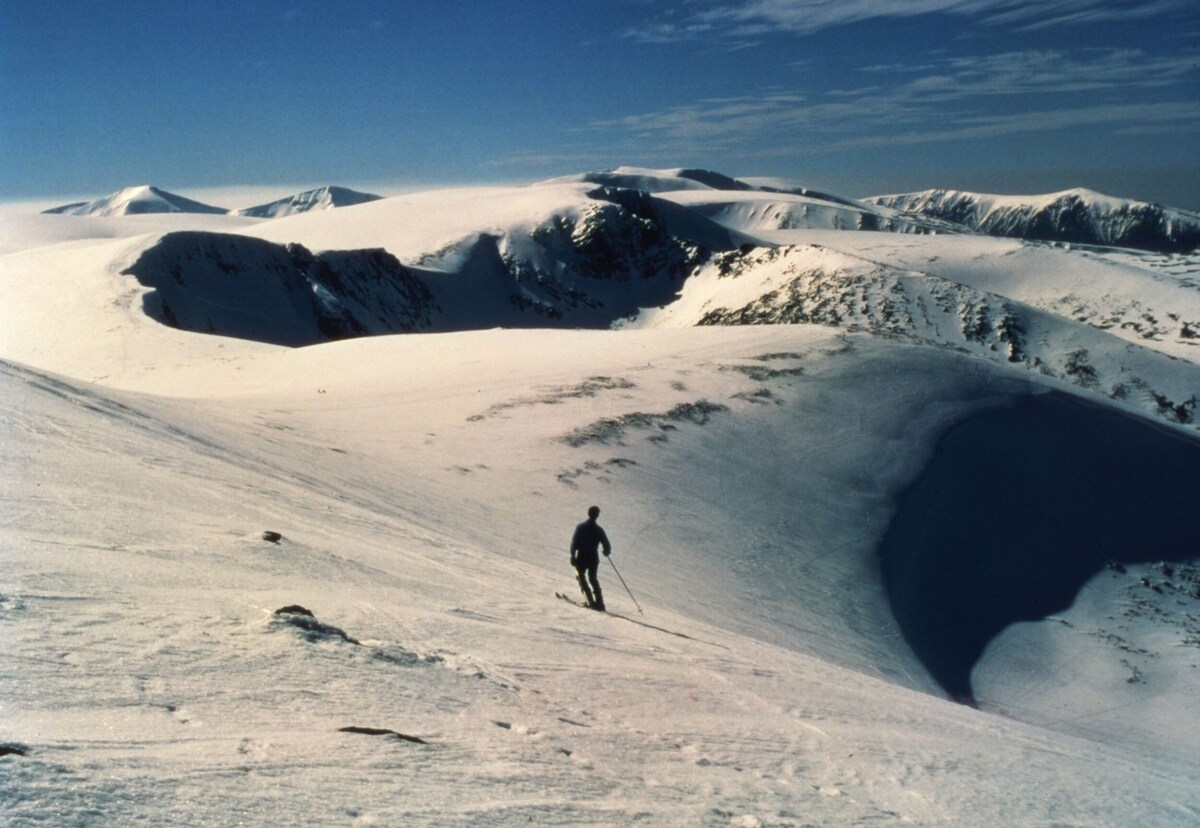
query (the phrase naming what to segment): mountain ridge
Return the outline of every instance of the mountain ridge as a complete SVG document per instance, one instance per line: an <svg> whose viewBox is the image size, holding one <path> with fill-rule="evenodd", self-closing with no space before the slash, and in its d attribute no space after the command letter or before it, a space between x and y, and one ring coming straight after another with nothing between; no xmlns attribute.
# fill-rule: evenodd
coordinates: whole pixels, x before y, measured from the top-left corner
<svg viewBox="0 0 1200 828"><path fill-rule="evenodd" d="M989 235L1031 240L1133 248L1158 252L1186 252L1200 247L1200 214L1153 203L1114 197L1083 188L1075 188L1059 192L1030 196L1011 196L932 188L920 192L870 197L865 201L897 210L902 214L924 216L957 223L969 229Z"/></svg>
<svg viewBox="0 0 1200 828"><path fill-rule="evenodd" d="M231 209L211 205L176 194L151 185L144 184L127 187L91 201L74 202L42 210L42 214L100 217L172 213L182 213L239 216L254 218L276 218L316 210L331 209L379 200L382 196L333 185L308 190L251 207Z"/></svg>
<svg viewBox="0 0 1200 828"><path fill-rule="evenodd" d="M576 183L597 185L607 191L631 190L688 207L722 224L754 212L757 229L837 229L915 233L974 233L1025 240L1118 247L1161 253L1187 252L1200 248L1200 213L1149 202L1111 196L1082 187L1038 195L999 195L944 188L853 199L781 179L731 176L712 170L686 167L663 169L620 166L602 170L574 174L526 185L534 188ZM148 185L137 185L88 202L76 202L46 209L42 213L105 217L154 213L201 213L272 219L382 200L381 196L330 184L254 206L231 209L206 204ZM774 213L776 225L763 224L766 214Z"/></svg>

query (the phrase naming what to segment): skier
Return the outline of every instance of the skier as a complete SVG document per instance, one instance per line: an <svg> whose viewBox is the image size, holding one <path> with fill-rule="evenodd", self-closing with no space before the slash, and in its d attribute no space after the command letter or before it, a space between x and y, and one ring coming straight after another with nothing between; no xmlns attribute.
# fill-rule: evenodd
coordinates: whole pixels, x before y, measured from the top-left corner
<svg viewBox="0 0 1200 828"><path fill-rule="evenodd" d="M611 554L611 545L605 531L596 522L600 512L599 506L591 506L588 510L588 520L576 526L571 543L570 552L571 565L575 568L579 585L589 607L601 611L606 610L597 576L599 562L598 550L602 546L605 557Z"/></svg>

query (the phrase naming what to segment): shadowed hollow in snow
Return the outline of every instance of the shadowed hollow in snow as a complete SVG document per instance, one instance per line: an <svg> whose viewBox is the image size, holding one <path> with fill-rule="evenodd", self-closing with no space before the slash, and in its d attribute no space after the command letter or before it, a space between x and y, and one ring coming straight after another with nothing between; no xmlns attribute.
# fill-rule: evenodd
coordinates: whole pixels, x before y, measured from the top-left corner
<svg viewBox="0 0 1200 828"><path fill-rule="evenodd" d="M1068 608L1084 584L1110 562L1125 564L1185 559L1193 553L1197 527L1195 504L1200 501L1200 443L1148 421L1114 412L1058 392L1018 398L1006 407L981 413L953 427L940 442L929 465L904 497L880 547L884 579L895 617L910 645L936 679L955 697L972 700L971 670L989 641L1013 622L1037 620Z"/></svg>

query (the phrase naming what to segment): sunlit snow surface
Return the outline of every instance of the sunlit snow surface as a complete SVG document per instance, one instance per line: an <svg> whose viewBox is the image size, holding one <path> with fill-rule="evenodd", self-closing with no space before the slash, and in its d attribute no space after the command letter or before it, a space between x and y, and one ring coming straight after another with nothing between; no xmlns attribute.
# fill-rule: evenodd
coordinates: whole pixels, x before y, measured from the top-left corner
<svg viewBox="0 0 1200 828"><path fill-rule="evenodd" d="M1047 620L1015 625L990 642L971 679L979 709L949 701L894 621L877 552L891 522L954 424L1023 406L1030 397L1073 395L1127 425L1195 444L1194 427L1158 416L1149 389L1114 399L1107 392L1133 377L1178 403L1200 388L1182 320L1195 318L1188 265L1139 255L1072 251L987 239L788 229L796 257L857 281L864 261L887 264L911 297L937 295L943 280L1019 303L1039 325L1028 346L1046 365L1086 347L1093 373L1048 375L953 338L936 316L900 335L849 323L690 327L704 311L737 308L785 282L783 266L756 266L736 283L702 271L682 288L678 306L610 330L493 330L366 338L296 349L167 328L144 314L145 288L123 270L172 227L82 231L74 216L39 216L64 222L59 244L40 221L0 259L6 301L0 309L0 555L0 746L0 804L10 824L851 825L1190 825L1200 819L1197 603L1188 549L1145 553L1154 564L1103 566L1071 606ZM324 249L382 246L409 265L427 253L452 269L448 244L486 232L514 240L557 214L582 215L586 185L565 182L508 192L427 194L227 229ZM608 564L600 571L611 616L571 607L553 593L575 594L565 544L590 504L598 503L635 605ZM1144 310L1175 333L1148 334L1102 319ZM1095 314L1082 322L1054 305L1070 291ZM963 486L986 479L991 445L977 445L980 461ZM272 613L290 604L309 608L316 619ZM1129 461L1132 478L1161 471Z"/></svg>

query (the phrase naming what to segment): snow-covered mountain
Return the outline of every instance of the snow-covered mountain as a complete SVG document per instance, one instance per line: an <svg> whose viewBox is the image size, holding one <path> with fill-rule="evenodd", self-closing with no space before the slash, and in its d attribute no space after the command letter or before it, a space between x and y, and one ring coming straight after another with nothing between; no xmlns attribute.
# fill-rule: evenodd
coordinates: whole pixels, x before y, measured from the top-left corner
<svg viewBox="0 0 1200 828"><path fill-rule="evenodd" d="M630 824L1192 825L1200 813L1199 576L1192 505L1200 498L1200 257L1056 246L988 236L792 185L691 170L616 169L527 186L440 190L262 221L244 217L34 216L0 256L0 454L6 506L0 524L0 700L0 807L15 826L105 819L123 823ZM575 592L565 544L588 504L599 503L623 580L601 570L610 615L591 614L553 596ZM903 232L860 232L867 215Z"/></svg>
<svg viewBox="0 0 1200 828"><path fill-rule="evenodd" d="M322 210L355 205L379 200L381 196L335 186L327 186L303 192L265 204L233 210L208 205L147 185L126 188L91 202L79 202L48 209L43 213L98 217L106 217L166 213L224 214L254 218L276 218L316 210Z"/></svg>
<svg viewBox="0 0 1200 828"><path fill-rule="evenodd" d="M688 168L661 170L632 167L618 167L614 169L571 176L549 182L579 181L616 189L630 189L648 193L684 206L691 212L703 215L732 230L751 234L766 231L802 229L875 230L912 233L963 232L961 225L952 225L933 217L902 215L892 209L811 189L797 183L775 179L737 179L714 171Z"/></svg>
<svg viewBox="0 0 1200 828"><path fill-rule="evenodd" d="M1198 386L1191 374L1160 365L1174 356L1192 357L1200 334L1200 297L1186 286L1092 255L964 236L837 232L838 222L816 221L814 211L841 211L828 200L814 206L809 197L757 189L714 173L620 169L525 187L428 193L364 204L351 218L319 211L235 229L264 241L204 232L170 233L142 250L124 270L148 290L141 303L153 318L182 329L295 346L355 336L400 332L444 332L502 327L624 327L817 323L876 332L965 351L1074 384L1093 394L1134 403L1147 412L1184 424L1196 419ZM781 226L775 210L809 210L806 226ZM339 251L337 241L361 244L361 249ZM614 186L621 184L649 185L658 192Z"/></svg>
<svg viewBox="0 0 1200 828"><path fill-rule="evenodd" d="M986 290L934 273L902 269L817 245L760 248L717 255L688 280L679 298L661 309L649 310L627 324L634 326L689 325L764 325L816 323L852 330L866 330L970 353L1058 379L1112 399L1135 401L1148 413L1188 425L1197 419L1200 366L1172 366L1173 357L1153 347L1131 347L1129 340L1097 327L1040 310L1011 295ZM1183 293L1179 307L1200 315L1195 299Z"/></svg>
<svg viewBox="0 0 1200 828"><path fill-rule="evenodd" d="M50 214L103 217L161 213L226 214L228 210L201 203L145 184L126 188L94 201L69 204L49 209L43 212Z"/></svg>
<svg viewBox="0 0 1200 828"><path fill-rule="evenodd" d="M1123 247L1162 252L1188 251L1200 248L1200 214L1149 203L1111 197L1084 189L1079 189L1039 196L1005 196L936 189L915 193L874 197L867 201L897 210L903 215L928 217L957 223L989 235L1036 240Z"/></svg>
<svg viewBox="0 0 1200 828"><path fill-rule="evenodd" d="M234 214L238 215L261 218L276 218L316 210L322 210L355 205L377 200L382 196L360 192L338 186L326 186L320 188L306 191L265 204L234 210Z"/></svg>

